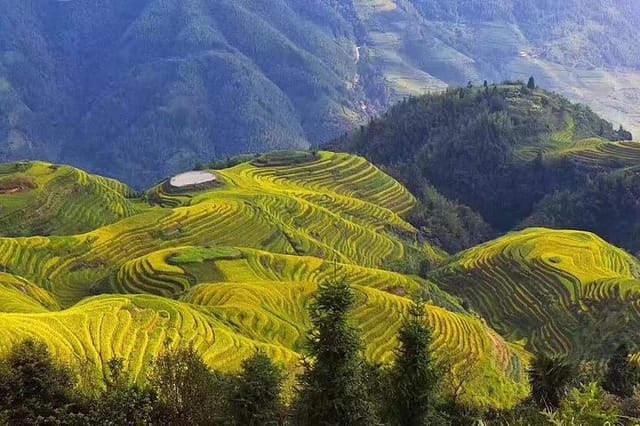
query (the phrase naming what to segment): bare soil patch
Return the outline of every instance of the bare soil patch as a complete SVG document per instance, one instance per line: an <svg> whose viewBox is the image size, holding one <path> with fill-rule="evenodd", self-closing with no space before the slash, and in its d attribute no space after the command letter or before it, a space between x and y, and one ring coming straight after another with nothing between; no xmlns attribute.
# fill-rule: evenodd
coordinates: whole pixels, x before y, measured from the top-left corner
<svg viewBox="0 0 640 426"><path fill-rule="evenodd" d="M15 177L0 178L0 195L14 195L28 192L34 190L37 186L36 182L32 178L25 176Z"/></svg>

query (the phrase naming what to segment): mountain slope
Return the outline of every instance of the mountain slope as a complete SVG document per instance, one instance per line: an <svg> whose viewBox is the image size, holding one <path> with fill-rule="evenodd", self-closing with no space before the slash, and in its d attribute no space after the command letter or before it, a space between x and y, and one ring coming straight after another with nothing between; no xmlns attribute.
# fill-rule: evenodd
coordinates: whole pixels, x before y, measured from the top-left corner
<svg viewBox="0 0 640 426"><path fill-rule="evenodd" d="M144 0L20 2L2 1L3 16L0 20L2 62L0 68L3 96L0 159L25 158L59 159L125 179L137 185L148 185L169 174L192 166L195 162L242 152L304 146L336 134L358 118L357 100L362 96L362 88L351 87L356 73L354 31L331 6L319 1L303 5L296 1L172 1ZM323 123L310 118L319 116L329 117Z"/></svg>
<svg viewBox="0 0 640 426"><path fill-rule="evenodd" d="M117 181L90 174L76 168L37 162L23 162L0 165L0 236L61 235L67 235L89 231L97 227L113 223L142 211L145 207L134 201L135 192L127 186Z"/></svg>
<svg viewBox="0 0 640 426"><path fill-rule="evenodd" d="M404 97L474 81L536 77L546 87L593 106L595 110L633 130L640 128L638 50L634 23L640 18L640 6L629 0L575 0L557 5L541 0L462 1L382 0L118 0L26 1L2 0L0 25L0 161L35 159L69 163L128 182L138 189L150 186L165 176L210 161L240 153L304 147L321 143L356 126Z"/></svg>
<svg viewBox="0 0 640 426"><path fill-rule="evenodd" d="M433 265L444 258L443 252L419 240L416 229L401 218L415 201L404 187L361 158L347 155L321 152L311 162L289 166L260 166L244 163L232 168L214 172L225 185L198 191L173 189L169 194L162 191L171 185L167 182L148 195L152 202L185 204L174 208L148 207L141 213L84 234L60 238L35 237L22 239L0 238L0 264L9 271L29 279L51 290L66 307L89 295L105 291L105 280L125 262L164 248L191 245L201 246L222 245L265 249L276 253L312 256L369 267L380 267L413 255Z"/></svg>

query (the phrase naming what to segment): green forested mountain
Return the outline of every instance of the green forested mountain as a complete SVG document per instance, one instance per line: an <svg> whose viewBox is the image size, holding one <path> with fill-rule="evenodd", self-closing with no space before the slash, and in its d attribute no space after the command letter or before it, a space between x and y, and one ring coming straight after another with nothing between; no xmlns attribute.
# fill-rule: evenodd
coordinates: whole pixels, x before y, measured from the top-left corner
<svg viewBox="0 0 640 426"><path fill-rule="evenodd" d="M444 88L449 84L536 76L541 84L591 105L606 117L633 129L638 128L638 50L634 26L640 17L640 7L628 0L575 0L557 5L551 1L391 0L113 0L28 1L0 0L0 161L38 159L71 163L124 180L139 188L150 185L170 173L237 153L314 145L348 130L406 96Z"/></svg>
<svg viewBox="0 0 640 426"><path fill-rule="evenodd" d="M196 162L237 153L308 145L325 139L360 119L358 101L365 98L362 86L356 82L357 69L354 28L335 7L323 1L184 1L180 0L28 1L3 0L0 4L0 80L2 89L0 159L64 159L138 184L155 182L167 174L193 166Z"/></svg>
<svg viewBox="0 0 640 426"><path fill-rule="evenodd" d="M520 83L503 85L449 89L446 93L407 99L367 125L332 142L333 147L356 152L381 165L408 186L423 201L412 217L414 225L425 226L436 239L452 252L485 240L488 232L503 232L528 226L582 229L592 231L629 250L640 251L637 193L639 143L625 142L633 136L622 128L616 128L586 107L571 103L564 98L539 89L529 89ZM456 201L459 205L450 202L433 205L433 200L443 196Z"/></svg>

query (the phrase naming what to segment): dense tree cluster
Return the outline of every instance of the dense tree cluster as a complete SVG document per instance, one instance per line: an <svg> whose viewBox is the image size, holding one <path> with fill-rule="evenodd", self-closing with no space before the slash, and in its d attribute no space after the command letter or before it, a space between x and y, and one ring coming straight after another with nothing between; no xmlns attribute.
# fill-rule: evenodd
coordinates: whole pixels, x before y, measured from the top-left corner
<svg viewBox="0 0 640 426"><path fill-rule="evenodd" d="M609 241L634 252L640 251L640 206L637 201L640 197L640 172L634 168L612 171L601 171L586 179L584 185L575 188L559 189L545 196L537 205L533 214L524 220L519 227L542 225L560 229L579 229L594 232Z"/></svg>
<svg viewBox="0 0 640 426"><path fill-rule="evenodd" d="M420 202L410 217L412 223L423 230L428 239L452 253L486 240L496 233L524 226L565 227L592 230L611 241L629 249L640 250L640 240L637 233L636 170L626 170L614 173L602 168L579 163L561 155L544 157L543 153L550 145L561 151L563 142L554 139L567 130L569 122L571 139L600 138L613 141L629 139L630 134L622 128L617 129L584 106L573 104L561 97L535 88L535 80L530 80L532 90L522 83L450 89L445 93L408 99L362 128L331 143L329 147L356 152L381 165L419 198ZM522 152L540 152L537 156L523 157Z"/></svg>

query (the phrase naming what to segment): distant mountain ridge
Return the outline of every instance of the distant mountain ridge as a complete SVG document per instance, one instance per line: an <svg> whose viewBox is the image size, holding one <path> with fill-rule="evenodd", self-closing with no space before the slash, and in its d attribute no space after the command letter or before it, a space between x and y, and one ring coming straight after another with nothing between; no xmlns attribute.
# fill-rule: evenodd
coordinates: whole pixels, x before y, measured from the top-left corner
<svg viewBox="0 0 640 426"><path fill-rule="evenodd" d="M201 163L241 153L317 145L357 126L404 97L475 81L535 77L540 84L590 105L607 118L634 130L640 128L640 48L635 41L635 24L640 18L640 4L627 0L573 0L557 5L548 1L402 0L76 0L72 1L0 0L0 161L39 159L76 165L126 181L139 189L153 184L165 176Z"/></svg>

